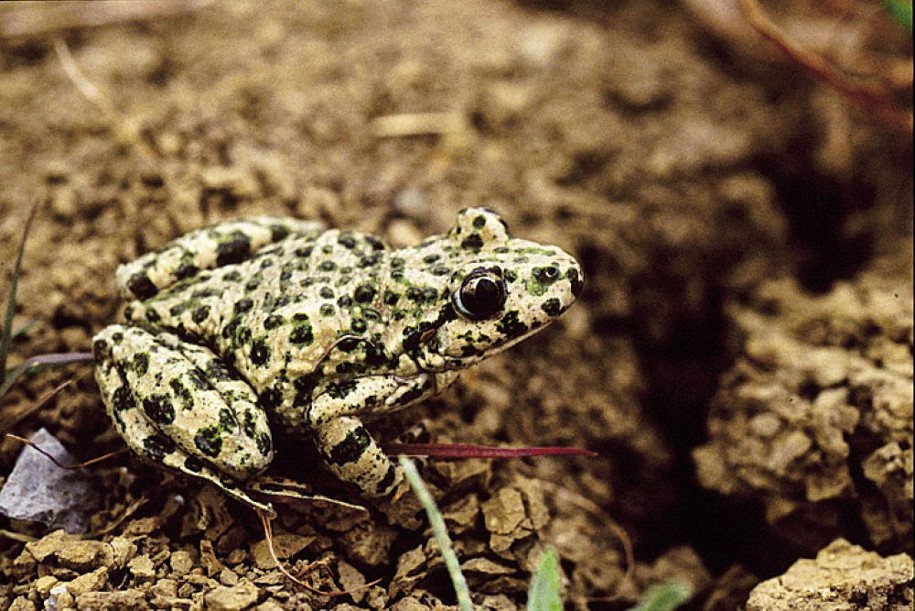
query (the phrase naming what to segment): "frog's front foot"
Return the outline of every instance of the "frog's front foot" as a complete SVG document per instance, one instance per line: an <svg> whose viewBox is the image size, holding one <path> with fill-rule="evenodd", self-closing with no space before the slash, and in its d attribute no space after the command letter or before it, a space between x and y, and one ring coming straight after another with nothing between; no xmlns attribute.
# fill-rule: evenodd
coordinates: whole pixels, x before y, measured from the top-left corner
<svg viewBox="0 0 915 611"><path fill-rule="evenodd" d="M95 337L93 346L97 364L96 377L105 405L119 433L133 451L155 463L210 482L247 504L269 510L269 505L252 500L241 488L243 481L260 473L270 464L273 456L272 441L266 415L256 404L257 397L250 385L237 377L208 348L191 343L167 331L154 334L141 328L114 325L105 329Z"/></svg>

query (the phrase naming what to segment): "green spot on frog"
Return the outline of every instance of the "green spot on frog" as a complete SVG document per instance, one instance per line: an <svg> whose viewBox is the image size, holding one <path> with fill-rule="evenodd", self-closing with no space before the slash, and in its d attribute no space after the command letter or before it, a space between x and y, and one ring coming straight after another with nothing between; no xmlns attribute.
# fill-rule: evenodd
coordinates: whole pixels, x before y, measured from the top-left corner
<svg viewBox="0 0 915 611"><path fill-rule="evenodd" d="M198 431L194 437L194 442L197 449L204 455L211 458L218 457L222 447L222 438L220 428L216 426L209 426Z"/></svg>

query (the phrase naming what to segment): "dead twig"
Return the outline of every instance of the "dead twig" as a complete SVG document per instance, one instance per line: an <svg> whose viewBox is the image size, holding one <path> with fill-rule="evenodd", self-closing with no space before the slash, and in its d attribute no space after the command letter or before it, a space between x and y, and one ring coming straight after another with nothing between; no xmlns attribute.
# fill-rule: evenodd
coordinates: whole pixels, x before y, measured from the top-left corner
<svg viewBox="0 0 915 611"><path fill-rule="evenodd" d="M92 2L39 2L23 3L13 2L0 4L0 37L7 38L38 35L75 28L97 27L119 23L170 17L197 10L211 4L214 0L134 0L130 2L119 0L96 0Z"/></svg>
<svg viewBox="0 0 915 611"><path fill-rule="evenodd" d="M803 68L816 79L830 87L859 107L888 123L904 127L910 134L913 130L913 112L898 108L892 101L892 94L887 83L873 79L866 81L851 81L843 74L822 57L805 49L789 38L776 24L771 21L760 6L757 0L738 0L742 11L753 28L780 51Z"/></svg>
<svg viewBox="0 0 915 611"><path fill-rule="evenodd" d="M95 531L87 536L93 538L101 537L112 533L129 518L133 515L148 502L148 497L142 497L135 500L129 505L119 514L112 517L112 521L97 531Z"/></svg>
<svg viewBox="0 0 915 611"><path fill-rule="evenodd" d="M121 450L105 454L86 461L71 465L67 465L60 462L51 454L29 439L14 434L6 433L6 437L20 442L31 447L54 463L58 468L70 470L86 468L92 465L100 463L122 454L126 453L126 450Z"/></svg>
<svg viewBox="0 0 915 611"><path fill-rule="evenodd" d="M332 591L328 592L322 591L304 582L292 574L279 559L277 555L273 544L272 523L271 517L264 511L258 508L254 508L262 524L269 553L277 568L281 574L294 583L313 593L318 595L332 598L351 594L371 587L379 583L380 579L378 579L351 590L343 591ZM318 561L309 564L304 570L304 573L322 563Z"/></svg>
<svg viewBox="0 0 915 611"><path fill-rule="evenodd" d="M72 384L73 380L67 380L47 392L31 405L8 418L0 417L0 432L11 429L22 420L43 407L61 391Z"/></svg>
<svg viewBox="0 0 915 611"><path fill-rule="evenodd" d="M379 138L391 138L430 135L445 135L462 133L468 130L467 120L458 112L430 112L428 113L409 113L381 116L372 120L371 125L375 136Z"/></svg>

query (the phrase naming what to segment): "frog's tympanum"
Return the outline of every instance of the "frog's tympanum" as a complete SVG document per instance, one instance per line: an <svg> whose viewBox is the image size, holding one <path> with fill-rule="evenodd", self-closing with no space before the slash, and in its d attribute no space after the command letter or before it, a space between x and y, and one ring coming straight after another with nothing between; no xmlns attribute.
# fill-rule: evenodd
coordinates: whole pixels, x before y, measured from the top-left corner
<svg viewBox="0 0 915 611"><path fill-rule="evenodd" d="M432 396L454 381L462 370L509 347L546 326L569 308L582 288L581 266L560 248L510 237L501 218L489 209L464 209L449 233L428 238L416 246L393 250L376 237L288 218L256 217L227 222L188 234L120 268L116 277L121 294L133 301L125 308L126 323L107 327L94 338L97 382L115 427L133 451L157 463L213 483L234 497L258 507L245 489L273 460L272 429L313 439L329 470L370 496L386 495L396 487L402 476L365 428L361 419L381 416Z"/></svg>

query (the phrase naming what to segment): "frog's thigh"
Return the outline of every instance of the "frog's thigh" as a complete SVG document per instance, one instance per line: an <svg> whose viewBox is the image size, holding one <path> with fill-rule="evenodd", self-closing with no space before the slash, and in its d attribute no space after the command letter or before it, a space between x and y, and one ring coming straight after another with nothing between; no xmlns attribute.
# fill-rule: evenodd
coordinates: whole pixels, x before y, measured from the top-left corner
<svg viewBox="0 0 915 611"><path fill-rule="evenodd" d="M127 298L148 299L179 280L193 276L199 271L236 263L246 259L263 247L291 236L318 236L325 228L321 223L281 217L258 216L228 221L184 235L167 244L160 250L143 255L134 261L120 266L116 275L116 284L121 295Z"/></svg>
<svg viewBox="0 0 915 611"><path fill-rule="evenodd" d="M358 418L352 417L340 417L331 420L315 428L314 433L317 447L331 471L340 479L357 486L365 496L384 496L393 491L402 478L400 471L384 453Z"/></svg>
<svg viewBox="0 0 915 611"><path fill-rule="evenodd" d="M144 455L146 446L165 443L165 455L171 454L173 447L181 448L184 456L195 459L191 465L170 465L194 476L196 463L206 463L219 472L240 480L259 474L272 461L272 441L266 415L256 404L257 396L249 385L228 370L208 348L188 343L169 333L154 334L139 328L114 325L103 330L94 340L98 380L108 411L119 431L132 448ZM154 450L154 461L163 452Z"/></svg>
<svg viewBox="0 0 915 611"><path fill-rule="evenodd" d="M196 457L187 453L155 427L143 414L141 410L123 403L131 400L124 373L111 363L105 363L98 366L96 378L101 389L103 398L116 429L133 452L156 464L179 472L187 476L209 482L243 503L272 513L270 504L252 498L235 482L224 474L220 473Z"/></svg>

